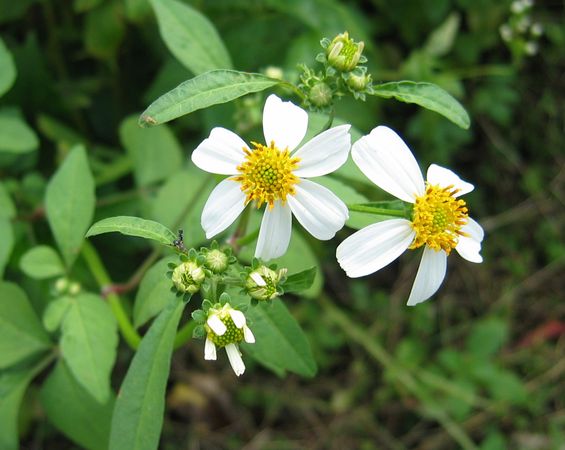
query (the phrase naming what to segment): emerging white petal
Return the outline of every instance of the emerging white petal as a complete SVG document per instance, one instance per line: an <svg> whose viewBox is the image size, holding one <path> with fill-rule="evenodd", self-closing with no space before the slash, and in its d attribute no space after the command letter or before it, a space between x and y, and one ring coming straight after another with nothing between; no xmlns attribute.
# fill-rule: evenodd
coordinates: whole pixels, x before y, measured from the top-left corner
<svg viewBox="0 0 565 450"><path fill-rule="evenodd" d="M216 360L217 358L216 351L216 347L215 345L210 339L206 338L205 342L204 355L204 359L207 360Z"/></svg>
<svg viewBox="0 0 565 450"><path fill-rule="evenodd" d="M245 366L241 357L241 353L240 353L237 345L232 343L225 346L226 352L230 363L235 374L238 376L242 375L245 371Z"/></svg>
<svg viewBox="0 0 565 450"><path fill-rule="evenodd" d="M194 164L202 170L212 173L228 175L233 175L238 173L236 167L244 161L245 155L242 148L248 148L248 145L238 136L229 130L219 127L212 129L209 137L202 142L193 152L191 158Z"/></svg>
<svg viewBox="0 0 565 450"><path fill-rule="evenodd" d="M460 177L450 170L432 163L428 169L427 174L427 181L431 184L446 187L451 185L460 190L455 194L455 198L470 192L474 189L473 185L467 182L463 181Z"/></svg>
<svg viewBox="0 0 565 450"><path fill-rule="evenodd" d="M342 228L348 218L348 208L339 198L328 189L316 183L302 179L296 186L296 195L290 195L286 198L293 213L304 228L311 234L318 239L323 240L328 240L334 237L336 232Z"/></svg>
<svg viewBox="0 0 565 450"><path fill-rule="evenodd" d="M370 274L379 270L398 258L413 242L415 235L408 220L402 219L392 219L369 225L355 233L346 239L338 246L336 254L339 263L349 277L355 278Z"/></svg>
<svg viewBox="0 0 565 450"><path fill-rule="evenodd" d="M382 189L398 198L407 202L414 203L415 197L423 194L425 190L425 184L419 167L412 153L400 137L390 128L383 126L378 126L372 130L370 134L359 139L352 147L352 158L363 173L374 183Z"/></svg>
<svg viewBox="0 0 565 450"><path fill-rule="evenodd" d="M272 93L267 99L264 107L263 116L263 129L266 145L269 146L273 140L278 148L282 150L288 149L290 152L297 147L305 136L308 124L308 116L306 112L289 101L285 102Z"/></svg>
<svg viewBox="0 0 565 450"><path fill-rule="evenodd" d="M240 329L244 327L246 323L246 319L244 314L241 311L233 309L229 309L229 313L236 327Z"/></svg>
<svg viewBox="0 0 565 450"><path fill-rule="evenodd" d="M294 172L295 176L308 178L325 175L336 170L346 162L351 145L351 137L349 133L350 125L341 125L322 132L308 142L295 152L292 156L300 158L298 168Z"/></svg>
<svg viewBox="0 0 565 450"><path fill-rule="evenodd" d="M471 262L480 263L484 260L480 254L481 247L481 243L484 237L484 232L481 226L477 222L470 218L468 218L468 222L460 229L470 236L460 236L456 248L457 251L462 257Z"/></svg>
<svg viewBox="0 0 565 450"><path fill-rule="evenodd" d="M252 332L249 327L245 326L243 328L244 334L244 338L245 342L250 343L255 343L255 338Z"/></svg>
<svg viewBox="0 0 565 450"><path fill-rule="evenodd" d="M255 256L264 260L268 260L279 257L285 253L289 244L292 228L292 217L290 208L277 200L271 210L267 205L264 213L258 238Z"/></svg>
<svg viewBox="0 0 565 450"><path fill-rule="evenodd" d="M259 273L255 272L251 272L250 275L250 276L255 283L259 286L266 286L266 284L267 284L263 278Z"/></svg>
<svg viewBox="0 0 565 450"><path fill-rule="evenodd" d="M461 229L462 231L470 235L471 238L480 243L484 238L484 231L480 224L474 220L469 216L467 222Z"/></svg>
<svg viewBox="0 0 565 450"><path fill-rule="evenodd" d="M239 183L229 179L225 179L217 185L211 193L203 209L201 220L201 224L206 233L206 237L209 239L228 228L237 218L241 213L245 207L245 194L241 191Z"/></svg>
<svg viewBox="0 0 565 450"><path fill-rule="evenodd" d="M430 298L439 288L446 274L447 254L442 250L436 251L425 246L416 277L408 300L407 305L412 306L420 303Z"/></svg>
<svg viewBox="0 0 565 450"><path fill-rule="evenodd" d="M227 331L227 327L226 326L220 319L217 315L214 314L207 318L207 324L212 330L216 335L221 336Z"/></svg>

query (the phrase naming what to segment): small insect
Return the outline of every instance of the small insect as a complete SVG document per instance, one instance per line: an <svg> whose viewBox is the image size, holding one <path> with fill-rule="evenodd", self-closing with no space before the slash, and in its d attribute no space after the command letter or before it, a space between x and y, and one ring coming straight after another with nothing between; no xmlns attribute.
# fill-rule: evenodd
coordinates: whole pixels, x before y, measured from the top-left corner
<svg viewBox="0 0 565 450"><path fill-rule="evenodd" d="M178 237L173 242L173 246L175 246L178 250L182 251L186 251L186 248L184 244L184 232L181 228L178 231Z"/></svg>

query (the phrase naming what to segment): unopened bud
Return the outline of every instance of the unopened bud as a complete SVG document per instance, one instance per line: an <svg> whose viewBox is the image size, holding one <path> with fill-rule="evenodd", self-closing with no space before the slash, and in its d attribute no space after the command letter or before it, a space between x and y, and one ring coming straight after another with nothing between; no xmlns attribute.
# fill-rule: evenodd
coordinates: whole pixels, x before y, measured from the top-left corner
<svg viewBox="0 0 565 450"><path fill-rule="evenodd" d="M205 266L213 272L216 273L221 273L225 271L228 267L229 263L229 257L222 251L218 249L213 249L206 253Z"/></svg>
<svg viewBox="0 0 565 450"><path fill-rule="evenodd" d="M205 272L195 261L187 261L179 265L173 270L172 277L172 281L178 292L194 294L199 291L201 285L205 279Z"/></svg>
<svg viewBox="0 0 565 450"><path fill-rule="evenodd" d="M333 93L331 88L327 84L323 82L318 82L314 84L310 90L308 97L311 103L315 106L319 107L323 107L331 105Z"/></svg>
<svg viewBox="0 0 565 450"><path fill-rule="evenodd" d="M279 271L275 271L265 266L260 266L260 267L252 271L247 278L246 283L246 288L249 295L256 300L271 300L280 295L278 288L277 290L280 281L286 274L287 269L280 269Z"/></svg>
<svg viewBox="0 0 565 450"><path fill-rule="evenodd" d="M363 42L356 43L354 40L349 38L348 32L345 32L335 37L327 48L327 60L331 66L343 72L348 72L355 69L360 60L364 46Z"/></svg>
<svg viewBox="0 0 565 450"><path fill-rule="evenodd" d="M352 90L357 91L362 91L368 86L371 81L371 75L363 73L357 74L352 72L347 78L347 84Z"/></svg>

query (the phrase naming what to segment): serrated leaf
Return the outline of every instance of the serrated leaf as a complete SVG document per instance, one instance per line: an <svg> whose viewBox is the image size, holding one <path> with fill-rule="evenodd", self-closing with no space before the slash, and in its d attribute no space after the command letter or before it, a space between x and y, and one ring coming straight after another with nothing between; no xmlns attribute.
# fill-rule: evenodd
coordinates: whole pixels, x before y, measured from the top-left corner
<svg viewBox="0 0 565 450"><path fill-rule="evenodd" d="M81 146L75 146L47 185L45 201L47 218L55 239L62 254L67 267L71 266L79 252L84 238L85 233L92 220L95 206L95 192L94 181L89 166L85 149Z"/></svg>
<svg viewBox="0 0 565 450"><path fill-rule="evenodd" d="M155 221L142 219L137 217L129 216L117 216L104 219L97 222L86 232L86 237L112 232L118 232L125 235L134 236L157 241L165 245L171 245L176 238L175 234L165 226Z"/></svg>
<svg viewBox="0 0 565 450"><path fill-rule="evenodd" d="M303 291L310 288L314 281L316 275L317 269L316 267L312 267L312 268L296 273L289 275L286 280L283 286L285 293L295 293Z"/></svg>
<svg viewBox="0 0 565 450"><path fill-rule="evenodd" d="M43 385L40 394L41 403L50 422L71 439L83 448L91 450L107 450L108 444L111 416L115 399L113 394L103 403L97 402L75 379L64 361L60 360Z"/></svg>
<svg viewBox="0 0 565 450"><path fill-rule="evenodd" d="M209 70L232 67L231 59L220 36L211 22L202 14L188 5L175 0L152 0L151 4L156 14L161 36L170 51L181 63L195 74L198 75Z"/></svg>
<svg viewBox="0 0 565 450"><path fill-rule="evenodd" d="M51 278L65 273L65 269L63 263L55 250L48 246L38 246L28 250L22 257L20 260L20 267L23 272L30 277L36 279L42 279Z"/></svg>
<svg viewBox="0 0 565 450"><path fill-rule="evenodd" d="M11 54L5 45L4 41L0 38L0 97L11 88L15 81L16 77L16 69L13 58Z"/></svg>
<svg viewBox="0 0 565 450"><path fill-rule="evenodd" d="M133 315L134 326L137 328L159 313L163 308L175 298L176 294L171 291L172 281L166 274L169 269L167 265L174 261L178 261L177 257L169 257L161 260L148 270L142 280L139 287L134 304Z"/></svg>
<svg viewBox="0 0 565 450"><path fill-rule="evenodd" d="M29 127L18 111L10 108L0 110L0 140L0 153L24 154L36 150L39 144L37 136L33 129Z"/></svg>
<svg viewBox="0 0 565 450"><path fill-rule="evenodd" d="M137 122L137 116L130 116L121 123L119 132L121 141L133 161L135 179L138 185L143 186L154 183L170 176L181 168L183 151L178 141L170 129L166 126L150 129L141 129Z"/></svg>
<svg viewBox="0 0 565 450"><path fill-rule="evenodd" d="M108 304L98 295L84 293L70 298L69 306L62 323L62 335L60 343L62 355L70 370L78 382L100 403L106 402L110 395L110 375L116 356L116 351L118 340L117 324Z"/></svg>
<svg viewBox="0 0 565 450"><path fill-rule="evenodd" d="M12 283L0 282L0 369L10 366L32 355L45 350L51 347L51 343L31 305L24 291Z"/></svg>
<svg viewBox="0 0 565 450"><path fill-rule="evenodd" d="M172 90L158 98L141 115L138 123L142 126L152 126L161 124L190 113L214 105L228 102L247 94L262 91L280 83L280 80L273 79L260 74L243 72L232 70L213 70L202 74L182 83Z"/></svg>
<svg viewBox="0 0 565 450"><path fill-rule="evenodd" d="M423 82L403 81L385 83L374 86L374 95L385 98L393 98L406 103L413 103L438 113L442 115L463 129L468 129L470 125L470 119L466 111L463 107L457 100L444 90L435 84Z"/></svg>
<svg viewBox="0 0 565 450"><path fill-rule="evenodd" d="M182 301L174 299L159 315L143 338L124 379L113 413L109 446L109 450L157 450L163 420L165 401L165 391L170 368L170 362L175 336L184 305Z"/></svg>
<svg viewBox="0 0 565 450"><path fill-rule="evenodd" d="M4 270L10 258L14 245L14 236L13 227L12 223L10 219L4 217L0 217L0 280L3 276Z"/></svg>

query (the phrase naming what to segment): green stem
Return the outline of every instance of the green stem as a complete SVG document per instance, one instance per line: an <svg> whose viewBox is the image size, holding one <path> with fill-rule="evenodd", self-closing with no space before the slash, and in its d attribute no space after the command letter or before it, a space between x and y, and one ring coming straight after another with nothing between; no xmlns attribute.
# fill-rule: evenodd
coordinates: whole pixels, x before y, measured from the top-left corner
<svg viewBox="0 0 565 450"><path fill-rule="evenodd" d="M192 338L193 332L196 327L196 322L193 320L191 320L178 330L174 343L174 349L176 350L184 345Z"/></svg>
<svg viewBox="0 0 565 450"><path fill-rule="evenodd" d="M112 286L112 282L98 254L93 246L89 241L84 241L82 248L81 253L89 269L99 285L103 294L107 300L113 313L117 320L119 328L125 340L132 349L136 349L140 342L141 338L133 326L128 316L123 308L120 297L114 292L106 292L107 287Z"/></svg>
<svg viewBox="0 0 565 450"><path fill-rule="evenodd" d="M347 206L350 211L355 212L370 213L368 214L383 215L397 217L406 218L406 212L402 210L394 210L383 208L372 207L358 204L348 204Z"/></svg>
<svg viewBox="0 0 565 450"><path fill-rule="evenodd" d="M252 242L258 237L259 233L259 229L257 229L245 236L237 240L235 243L237 246L242 247Z"/></svg>
<svg viewBox="0 0 565 450"><path fill-rule="evenodd" d="M287 81L284 81L284 80L279 83L283 86L290 89L291 90L299 97L300 97L301 101L304 101L306 98L303 92L299 89L293 84Z"/></svg>
<svg viewBox="0 0 565 450"><path fill-rule="evenodd" d="M335 108L332 106L328 119L326 123L323 128L322 128L318 134L320 134L323 132L328 130L332 125L334 120L335 114Z"/></svg>

